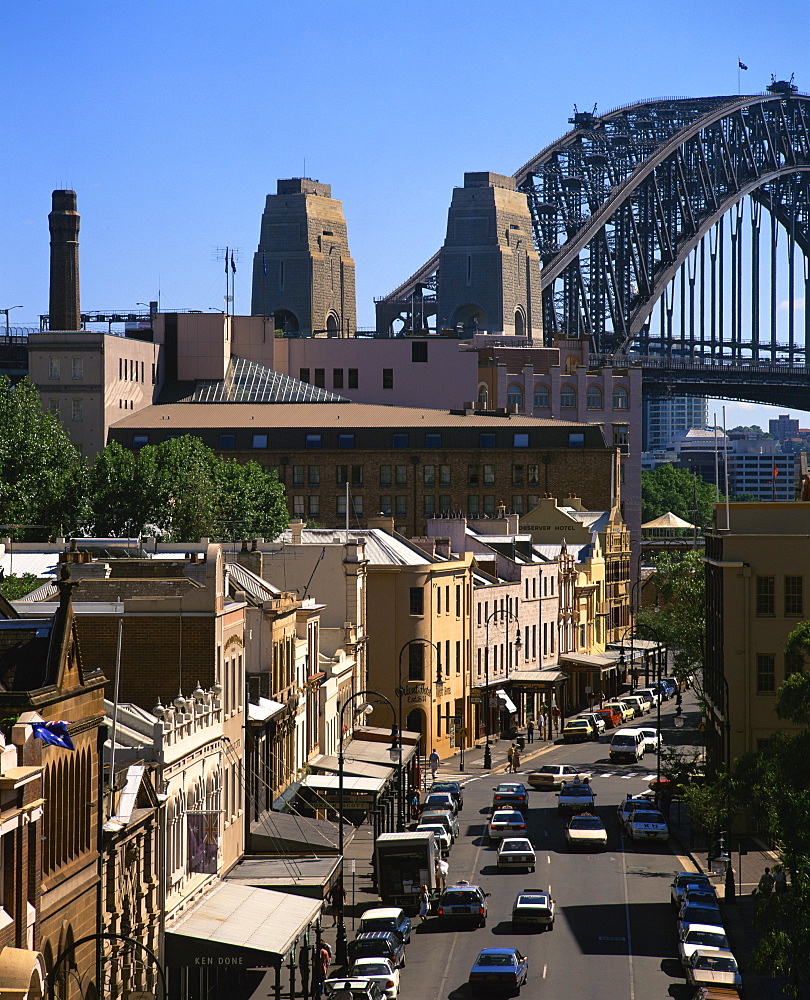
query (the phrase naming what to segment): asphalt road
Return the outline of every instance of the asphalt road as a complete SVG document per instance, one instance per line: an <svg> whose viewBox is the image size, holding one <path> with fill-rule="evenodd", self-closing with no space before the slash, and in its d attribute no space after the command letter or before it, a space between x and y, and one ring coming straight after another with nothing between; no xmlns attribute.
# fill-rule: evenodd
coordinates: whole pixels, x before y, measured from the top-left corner
<svg viewBox="0 0 810 1000"><path fill-rule="evenodd" d="M526 765L521 777L540 763L571 762L590 774L598 810L608 830L608 850L603 854L569 854L564 841L565 817L558 815L556 794L531 790L527 828L538 855L536 873L497 873L495 846L490 846L485 833L494 784L509 778L495 773L466 780L460 835L450 855L450 880L466 879L490 892L488 922L484 928L450 930L431 917L416 926L401 979L401 1000L469 1000L468 973L480 948L514 946L530 957L530 972L521 996L565 1000L654 1000L667 997L682 1000L690 996L677 959L674 912L669 905L670 881L685 864L665 845L636 844L623 836L617 822L616 807L625 796L648 788L645 778L655 772L655 755L649 752L638 765L611 765L608 756L609 735L600 744L558 745ZM518 890L550 887L558 907L554 931L514 932L511 923L511 907ZM670 724L674 703L662 706L662 730ZM647 715L644 724L654 724L654 715Z"/></svg>

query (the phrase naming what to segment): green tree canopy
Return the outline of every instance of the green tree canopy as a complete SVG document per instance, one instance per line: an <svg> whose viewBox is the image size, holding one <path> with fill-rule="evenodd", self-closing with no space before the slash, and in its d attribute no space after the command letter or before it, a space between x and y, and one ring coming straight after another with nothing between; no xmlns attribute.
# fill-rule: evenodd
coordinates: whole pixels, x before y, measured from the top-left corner
<svg viewBox="0 0 810 1000"><path fill-rule="evenodd" d="M712 505L715 500L715 488L686 470L675 468L670 462L661 465L652 471L642 473L642 522L647 522L661 516L669 511L689 522L704 526L710 524L712 519Z"/></svg>
<svg viewBox="0 0 810 1000"><path fill-rule="evenodd" d="M0 374L0 525L40 526L34 537L78 530L88 516L87 471L85 463L56 415L43 409L39 392L27 378L13 386L7 376Z"/></svg>

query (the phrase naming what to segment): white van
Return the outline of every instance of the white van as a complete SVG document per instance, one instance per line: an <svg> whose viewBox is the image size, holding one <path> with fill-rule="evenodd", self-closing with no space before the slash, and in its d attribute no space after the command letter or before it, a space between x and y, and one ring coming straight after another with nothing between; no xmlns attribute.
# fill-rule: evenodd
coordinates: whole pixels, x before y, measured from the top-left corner
<svg viewBox="0 0 810 1000"><path fill-rule="evenodd" d="M623 728L616 731L612 736L609 754L610 761L625 761L638 762L643 757L645 750L645 742L644 737L640 729L632 728Z"/></svg>

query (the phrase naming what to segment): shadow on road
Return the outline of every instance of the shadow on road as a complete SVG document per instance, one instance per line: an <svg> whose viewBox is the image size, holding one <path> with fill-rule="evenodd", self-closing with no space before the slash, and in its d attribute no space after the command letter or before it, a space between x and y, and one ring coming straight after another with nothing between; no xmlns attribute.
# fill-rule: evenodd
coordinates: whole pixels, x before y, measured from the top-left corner
<svg viewBox="0 0 810 1000"><path fill-rule="evenodd" d="M577 940L582 954L607 955L627 954L630 944L634 955L644 955L662 958L677 958L676 942L670 904L668 900L657 903L629 903L629 934L632 941L628 942L628 914L623 903L593 903L586 905L565 906L558 908L558 914L563 916ZM672 935L661 936L660 927L667 922L673 926Z"/></svg>

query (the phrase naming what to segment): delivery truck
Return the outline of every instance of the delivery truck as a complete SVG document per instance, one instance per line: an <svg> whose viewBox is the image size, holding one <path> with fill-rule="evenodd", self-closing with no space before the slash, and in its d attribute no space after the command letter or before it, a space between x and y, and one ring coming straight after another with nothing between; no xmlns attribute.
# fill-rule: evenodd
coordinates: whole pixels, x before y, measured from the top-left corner
<svg viewBox="0 0 810 1000"><path fill-rule="evenodd" d="M421 885L427 885L432 897L437 887L436 864L439 848L431 831L386 833L378 836L375 848L375 869L379 894L384 904L401 907L409 913L418 913Z"/></svg>

